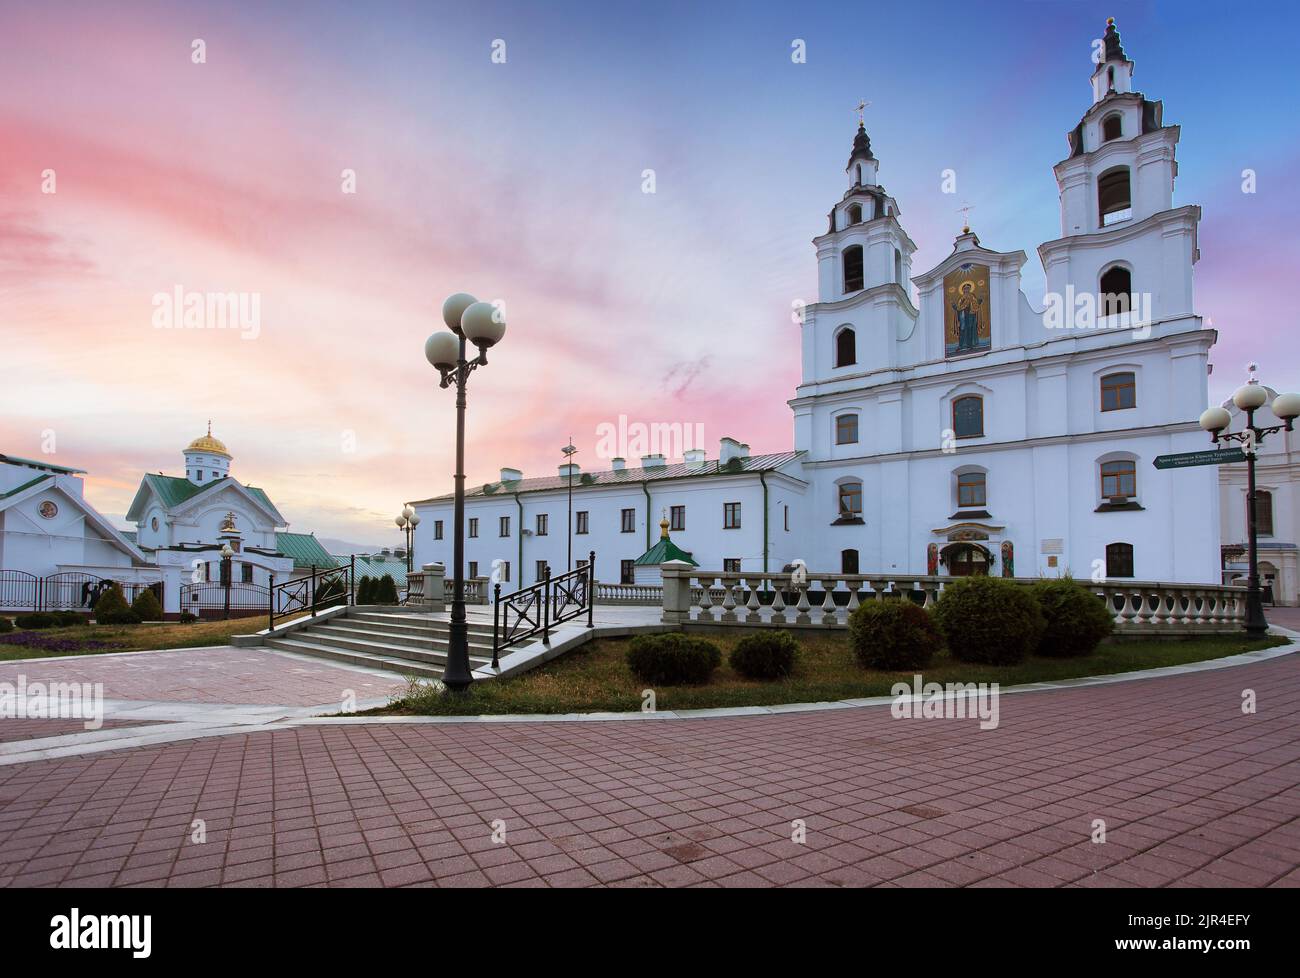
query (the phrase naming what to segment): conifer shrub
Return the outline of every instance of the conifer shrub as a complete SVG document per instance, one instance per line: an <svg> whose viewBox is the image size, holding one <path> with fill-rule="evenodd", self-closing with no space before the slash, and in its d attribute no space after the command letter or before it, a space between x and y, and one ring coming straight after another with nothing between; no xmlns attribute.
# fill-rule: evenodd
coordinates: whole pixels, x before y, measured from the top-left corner
<svg viewBox="0 0 1300 978"><path fill-rule="evenodd" d="M139 592L131 605L131 609L138 617L140 621L161 621L163 616L162 608L153 589L145 589Z"/></svg>
<svg viewBox="0 0 1300 978"><path fill-rule="evenodd" d="M750 679L779 679L789 675L793 670L799 655L799 645L791 633L785 630L771 630L750 634L738 641L728 657L729 665L738 673Z"/></svg>
<svg viewBox="0 0 1300 978"><path fill-rule="evenodd" d="M375 603L373 599L374 596L375 580L368 575L362 575L359 581L355 599L357 604L362 605L367 605Z"/></svg>
<svg viewBox="0 0 1300 978"><path fill-rule="evenodd" d="M1112 634L1113 618L1104 600L1069 577L1037 580L1030 588L1047 623L1037 647L1037 654L1050 657L1076 657L1091 654L1102 640Z"/></svg>
<svg viewBox="0 0 1300 978"><path fill-rule="evenodd" d="M712 673L721 664L721 652L716 644L705 639L678 633L638 635L629 642L626 660L631 671L639 680L656 685L702 684L708 681Z"/></svg>
<svg viewBox="0 0 1300 978"><path fill-rule="evenodd" d="M44 612L35 612L17 615L14 621L18 628L25 630L34 630L54 627L55 619L53 614Z"/></svg>
<svg viewBox="0 0 1300 978"><path fill-rule="evenodd" d="M101 594L94 607L94 617L97 624L104 625L138 624L140 619L128 604L119 585L113 581Z"/></svg>
<svg viewBox="0 0 1300 978"><path fill-rule="evenodd" d="M12 620L4 616L0 616L0 634L8 633L14 630L14 624Z"/></svg>
<svg viewBox="0 0 1300 978"><path fill-rule="evenodd" d="M1010 665L1020 663L1036 650L1046 625L1038 603L1029 588L1006 579L983 576L971 576L956 580L946 586L934 608L935 621L953 657L964 662L998 665Z"/></svg>
<svg viewBox="0 0 1300 978"><path fill-rule="evenodd" d="M198 616L188 611L181 612L178 619L180 623L189 624L198 621Z"/></svg>
<svg viewBox="0 0 1300 978"><path fill-rule="evenodd" d="M399 598L395 580L391 574L385 573L378 581L375 591L374 602L378 604L395 605L399 603Z"/></svg>
<svg viewBox="0 0 1300 978"><path fill-rule="evenodd" d="M884 670L917 669L927 666L943 643L943 638L931 614L912 600L899 599L867 600L852 613L848 621L852 648L856 659L863 667Z"/></svg>

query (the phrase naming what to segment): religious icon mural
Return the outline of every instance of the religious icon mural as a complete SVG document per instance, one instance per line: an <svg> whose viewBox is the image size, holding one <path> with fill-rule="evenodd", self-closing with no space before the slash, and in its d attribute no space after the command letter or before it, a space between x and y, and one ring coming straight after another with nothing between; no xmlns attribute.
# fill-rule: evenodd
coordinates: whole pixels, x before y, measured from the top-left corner
<svg viewBox="0 0 1300 978"><path fill-rule="evenodd" d="M989 268L984 265L964 263L944 277L945 317L945 356L951 356L989 349L991 345L991 325L989 279Z"/></svg>
<svg viewBox="0 0 1300 978"><path fill-rule="evenodd" d="M939 550L937 544L931 542L927 548L927 575L934 576L938 575L939 557Z"/></svg>
<svg viewBox="0 0 1300 978"><path fill-rule="evenodd" d="M1008 540L1002 542L1001 547L1002 569L1002 576L1008 578L1014 577L1014 550L1013 543Z"/></svg>

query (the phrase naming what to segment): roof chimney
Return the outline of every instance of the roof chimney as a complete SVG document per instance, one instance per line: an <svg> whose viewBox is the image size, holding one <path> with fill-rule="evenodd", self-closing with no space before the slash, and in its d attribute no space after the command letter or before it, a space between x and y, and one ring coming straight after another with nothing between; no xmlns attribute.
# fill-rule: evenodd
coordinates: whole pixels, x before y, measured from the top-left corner
<svg viewBox="0 0 1300 978"><path fill-rule="evenodd" d="M698 469L702 467L706 459L706 452L702 449L692 449L684 452L683 457L689 469Z"/></svg>
<svg viewBox="0 0 1300 978"><path fill-rule="evenodd" d="M560 478L566 479L570 478L577 479L581 472L579 464L573 463L565 463L558 466L558 473Z"/></svg>
<svg viewBox="0 0 1300 978"><path fill-rule="evenodd" d="M720 444L719 465L726 466L734 459L747 459L750 454L749 446L729 437L723 437Z"/></svg>
<svg viewBox="0 0 1300 978"><path fill-rule="evenodd" d="M661 454L650 454L641 456L641 463L643 468L661 468L666 466L665 457Z"/></svg>
<svg viewBox="0 0 1300 978"><path fill-rule="evenodd" d="M612 470L616 472L621 472L626 470L626 462L624 458L620 457L615 457L610 460L611 464Z"/></svg>
<svg viewBox="0 0 1300 978"><path fill-rule="evenodd" d="M523 476L522 471L518 469L504 467L500 469L500 477L499 481L504 482L512 482L521 480Z"/></svg>

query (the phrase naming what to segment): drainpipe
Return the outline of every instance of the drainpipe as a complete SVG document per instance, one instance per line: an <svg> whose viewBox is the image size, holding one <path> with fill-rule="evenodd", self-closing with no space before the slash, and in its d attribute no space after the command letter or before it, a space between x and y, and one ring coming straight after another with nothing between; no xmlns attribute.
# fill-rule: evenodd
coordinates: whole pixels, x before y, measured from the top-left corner
<svg viewBox="0 0 1300 978"><path fill-rule="evenodd" d="M523 540L524 516L522 502L519 492L515 492L514 495L518 508L518 524L517 528L518 542L518 572L517 582L522 586L522 578L524 565L523 556Z"/></svg>
<svg viewBox="0 0 1300 978"><path fill-rule="evenodd" d="M647 482L643 481L641 484L647 500L646 505L646 552L652 547L651 531L652 514L651 509L651 498Z"/></svg>
<svg viewBox="0 0 1300 978"><path fill-rule="evenodd" d="M763 490L763 574L767 575L769 568L769 488L765 478L765 472L760 470L759 474Z"/></svg>

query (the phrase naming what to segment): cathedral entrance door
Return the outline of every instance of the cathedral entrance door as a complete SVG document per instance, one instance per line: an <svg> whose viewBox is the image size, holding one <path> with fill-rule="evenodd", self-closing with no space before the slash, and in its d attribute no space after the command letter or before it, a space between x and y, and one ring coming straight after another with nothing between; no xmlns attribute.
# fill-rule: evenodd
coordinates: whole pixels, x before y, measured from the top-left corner
<svg viewBox="0 0 1300 978"><path fill-rule="evenodd" d="M944 548L943 554L949 575L956 577L988 575L989 567L989 553L984 547L970 543L956 543Z"/></svg>

